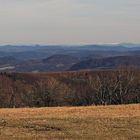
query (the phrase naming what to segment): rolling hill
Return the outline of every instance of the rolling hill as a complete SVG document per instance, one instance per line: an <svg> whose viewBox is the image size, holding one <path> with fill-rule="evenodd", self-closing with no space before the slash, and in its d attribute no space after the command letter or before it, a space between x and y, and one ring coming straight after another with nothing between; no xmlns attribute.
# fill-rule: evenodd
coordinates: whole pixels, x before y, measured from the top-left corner
<svg viewBox="0 0 140 140"><path fill-rule="evenodd" d="M59 45L43 45L45 46L37 45L33 45L35 46L29 45L16 46L10 45L0 46L0 71L19 72L46 72L74 70L87 69L94 69L115 68L121 65L124 66L128 66L132 65L138 67L139 67L140 45L138 44L130 44L125 43L121 44L104 44L79 45L68 46L66 45L61 46Z"/></svg>
<svg viewBox="0 0 140 140"><path fill-rule="evenodd" d="M76 70L91 69L109 69L116 68L122 66L127 67L125 66L129 66L140 67L140 56L117 56L115 57L102 58L96 59L91 59L83 61L80 62L74 65L69 69L72 70Z"/></svg>
<svg viewBox="0 0 140 140"><path fill-rule="evenodd" d="M60 55L54 55L50 57L44 59L38 60L32 60L24 61L24 62L17 65L16 66L16 71L23 72L35 72L39 71L43 72L48 71L65 71L69 69L73 65L79 62L79 59L77 57L73 57L73 56L58 54Z"/></svg>

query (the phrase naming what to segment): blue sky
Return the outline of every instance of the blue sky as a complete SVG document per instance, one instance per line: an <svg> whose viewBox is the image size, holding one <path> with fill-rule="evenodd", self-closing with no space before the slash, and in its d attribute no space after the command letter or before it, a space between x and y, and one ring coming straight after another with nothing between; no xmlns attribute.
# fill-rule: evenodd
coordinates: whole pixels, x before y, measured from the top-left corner
<svg viewBox="0 0 140 140"><path fill-rule="evenodd" d="M140 43L140 0L0 0L0 44L75 44L98 43L114 43L127 42Z"/></svg>

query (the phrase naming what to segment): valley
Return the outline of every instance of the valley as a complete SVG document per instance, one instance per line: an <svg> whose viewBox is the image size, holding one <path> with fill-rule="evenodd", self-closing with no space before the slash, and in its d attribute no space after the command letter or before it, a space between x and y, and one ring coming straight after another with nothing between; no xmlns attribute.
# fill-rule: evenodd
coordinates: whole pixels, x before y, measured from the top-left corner
<svg viewBox="0 0 140 140"><path fill-rule="evenodd" d="M71 71L84 70L88 69L91 70L110 69L114 69L122 66L123 67L135 67L139 68L140 66L139 60L140 58L140 45L130 44L118 44L116 45L95 45L73 46L38 46L40 45L32 46L0 46L0 71L13 72L50 72ZM6 66L2 66L4 65L8 65L8 67Z"/></svg>

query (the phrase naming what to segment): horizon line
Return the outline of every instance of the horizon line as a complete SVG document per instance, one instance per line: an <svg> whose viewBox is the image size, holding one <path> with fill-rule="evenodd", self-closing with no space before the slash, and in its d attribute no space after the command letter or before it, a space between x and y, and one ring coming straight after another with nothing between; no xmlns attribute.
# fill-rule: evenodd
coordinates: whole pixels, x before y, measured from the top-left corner
<svg viewBox="0 0 140 140"><path fill-rule="evenodd" d="M82 43L68 44L64 43L63 45L63 43L61 44L57 43L59 44L47 43L49 44L45 43L28 43L30 44L22 43L16 43L18 44L14 43L16 44L12 43L6 43L2 44L4 43L0 44L0 46L22 46L20 45L29 46L79 46L94 45L120 45L124 44L125 45L129 45L133 44L136 45L140 45L140 41L139 43L137 42L115 42L113 43Z"/></svg>

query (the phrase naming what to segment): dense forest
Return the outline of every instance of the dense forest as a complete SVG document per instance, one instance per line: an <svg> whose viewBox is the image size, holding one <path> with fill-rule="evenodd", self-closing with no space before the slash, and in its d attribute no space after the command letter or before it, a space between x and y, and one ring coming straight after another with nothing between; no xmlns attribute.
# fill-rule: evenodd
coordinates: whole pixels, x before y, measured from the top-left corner
<svg viewBox="0 0 140 140"><path fill-rule="evenodd" d="M14 108L15 107L39 107L62 106L79 106L98 105L125 104L136 103L140 103L140 69L124 68L118 68L120 69L113 70L91 71L68 72L48 73L35 73L37 74L29 73L0 73L0 107Z"/></svg>

